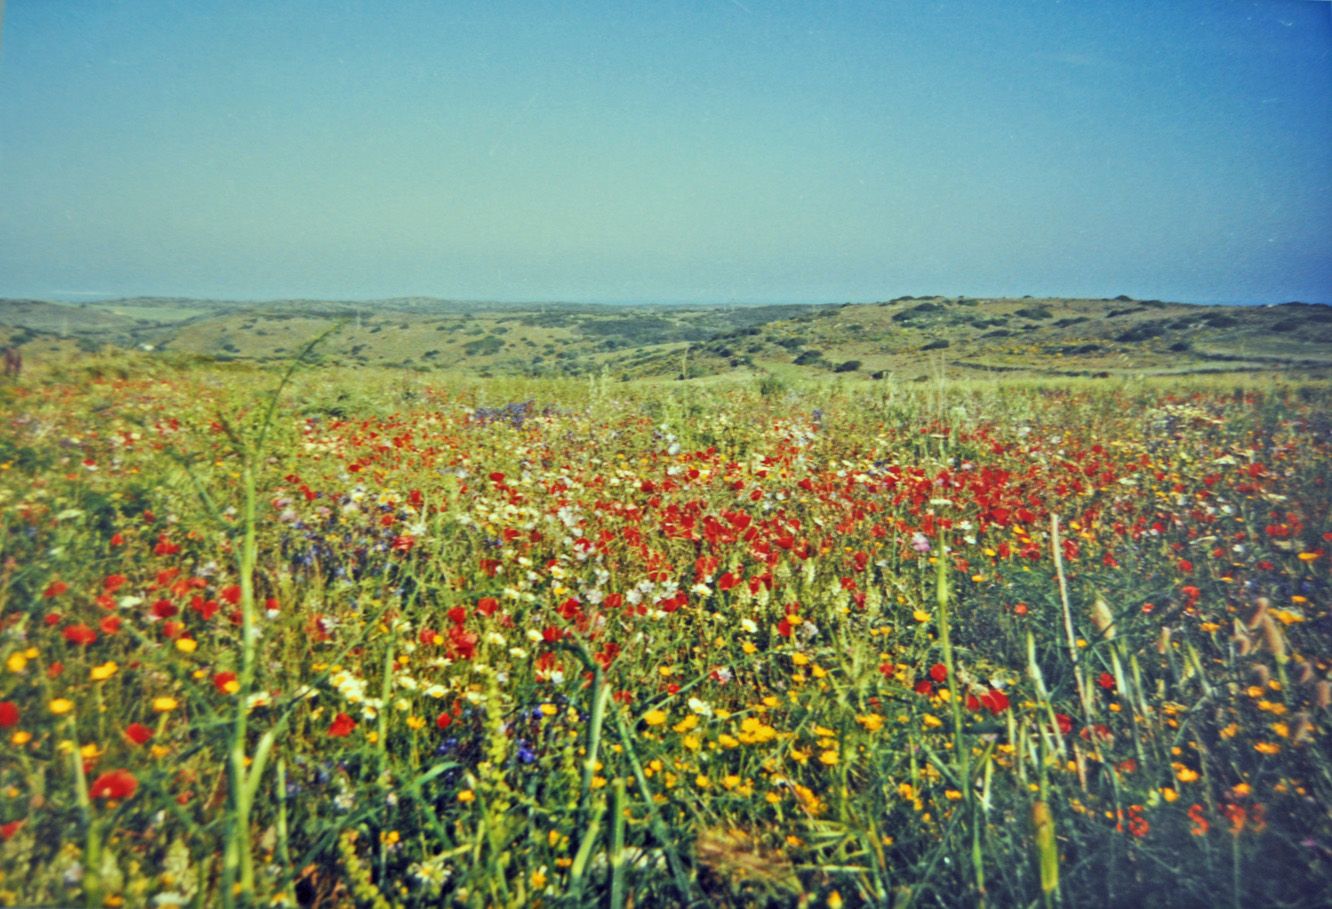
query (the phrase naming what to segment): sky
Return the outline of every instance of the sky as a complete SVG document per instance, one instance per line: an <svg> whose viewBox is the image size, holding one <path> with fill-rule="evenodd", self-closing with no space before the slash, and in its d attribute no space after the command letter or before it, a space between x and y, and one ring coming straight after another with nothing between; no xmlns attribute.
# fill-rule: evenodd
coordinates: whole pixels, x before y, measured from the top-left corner
<svg viewBox="0 0 1332 909"><path fill-rule="evenodd" d="M876 301L907 294L1130 296L1199 302L1332 302L1332 5L1324 0L966 0L962 2L772 2L768 0L527 2L448 0L0 0L0 296L71 300L143 295L252 299L432 297L517 301L748 303Z"/></svg>

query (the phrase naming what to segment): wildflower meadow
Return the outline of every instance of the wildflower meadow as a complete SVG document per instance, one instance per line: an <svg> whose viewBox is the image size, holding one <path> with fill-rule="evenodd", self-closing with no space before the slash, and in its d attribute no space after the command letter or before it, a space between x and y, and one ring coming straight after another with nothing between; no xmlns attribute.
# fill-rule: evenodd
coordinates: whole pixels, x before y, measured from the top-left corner
<svg viewBox="0 0 1332 909"><path fill-rule="evenodd" d="M0 389L0 905L404 907L408 906L1325 906L1332 876L1332 607L1328 476L1332 399L1325 384L1264 377L1001 381L639 382L444 378L427 372L169 362L131 355L73 361Z"/></svg>

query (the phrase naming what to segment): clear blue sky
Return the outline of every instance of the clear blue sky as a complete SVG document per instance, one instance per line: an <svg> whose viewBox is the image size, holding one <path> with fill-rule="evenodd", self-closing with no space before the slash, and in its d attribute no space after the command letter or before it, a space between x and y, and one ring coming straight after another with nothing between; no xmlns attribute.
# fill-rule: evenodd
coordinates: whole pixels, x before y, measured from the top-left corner
<svg viewBox="0 0 1332 909"><path fill-rule="evenodd" d="M79 299L81 294L370 298L412 294L502 300L837 302L931 292L979 295L1129 295L1195 301L1332 301L1332 4L1310 0L1083 0L927 2L478 2L411 0L7 0L0 42L0 295Z"/></svg>

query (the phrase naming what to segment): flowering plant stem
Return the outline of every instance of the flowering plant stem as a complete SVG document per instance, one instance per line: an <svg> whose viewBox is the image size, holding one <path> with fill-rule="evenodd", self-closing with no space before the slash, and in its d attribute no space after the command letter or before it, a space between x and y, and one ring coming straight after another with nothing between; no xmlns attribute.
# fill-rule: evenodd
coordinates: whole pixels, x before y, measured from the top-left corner
<svg viewBox="0 0 1332 909"><path fill-rule="evenodd" d="M955 759L958 763L958 781L963 794L964 804L971 835L971 855L978 905L984 905L986 889L985 882L984 856L980 838L980 820L971 778L970 747L964 734L961 697L962 693L958 687L954 655L951 643L949 582L948 573L947 546L941 529L938 555L936 561L936 597L940 642L947 671L947 687L953 724L953 742Z"/></svg>

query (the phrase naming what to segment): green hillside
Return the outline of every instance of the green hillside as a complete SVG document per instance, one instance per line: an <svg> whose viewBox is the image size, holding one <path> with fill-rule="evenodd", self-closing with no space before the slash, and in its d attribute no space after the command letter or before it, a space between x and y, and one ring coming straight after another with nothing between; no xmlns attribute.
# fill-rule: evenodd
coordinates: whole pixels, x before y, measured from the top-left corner
<svg viewBox="0 0 1332 909"><path fill-rule="evenodd" d="M1175 374L1260 370L1328 371L1332 364L1332 307L1295 303L1264 307L1203 306L1128 299L906 297L884 302L832 305L732 306L613 306L582 304L514 304L407 298L369 302L294 300L255 303L167 298L137 298L76 305L28 300L0 300L0 336L36 357L64 350L129 347L234 360L269 361L291 357L311 339L337 325L321 354L333 362L429 370L450 369L485 375L573 375L606 373L621 379L697 378L733 373L787 376L833 374L862 379L920 379L943 369L973 373L1056 375Z"/></svg>

